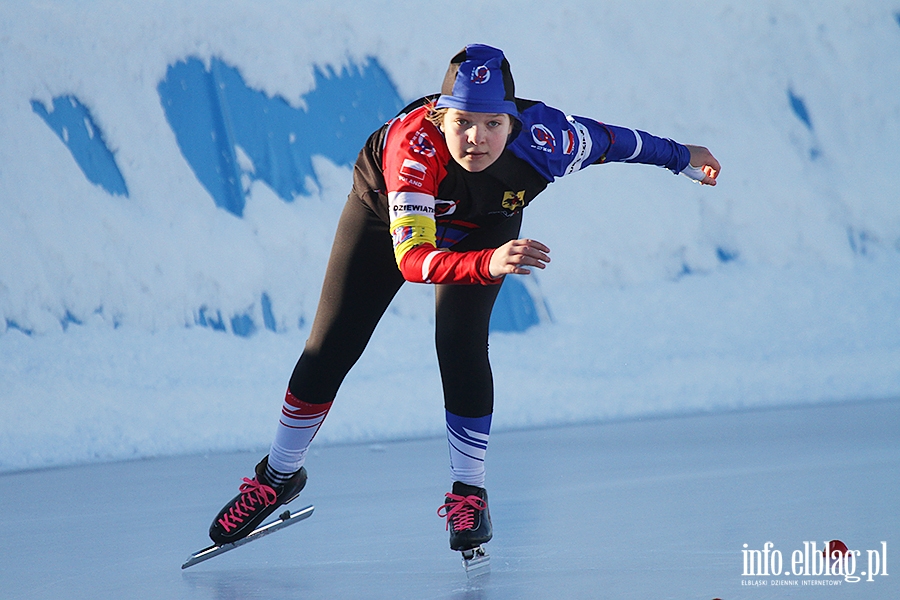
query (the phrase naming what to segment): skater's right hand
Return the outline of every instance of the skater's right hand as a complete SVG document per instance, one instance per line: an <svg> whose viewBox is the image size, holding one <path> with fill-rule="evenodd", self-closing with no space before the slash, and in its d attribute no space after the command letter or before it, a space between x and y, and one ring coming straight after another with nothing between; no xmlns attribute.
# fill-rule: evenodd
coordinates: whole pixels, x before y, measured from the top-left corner
<svg viewBox="0 0 900 600"><path fill-rule="evenodd" d="M700 146L690 145L686 145L690 152L690 167L698 171L698 177L690 177L701 184L715 186L718 175L721 169L720 164L707 148Z"/></svg>
<svg viewBox="0 0 900 600"><path fill-rule="evenodd" d="M496 279L507 274L531 274L530 267L543 269L550 260L548 254L550 250L547 246L537 241L529 239L516 239L508 242L495 250L490 260L489 267L490 276Z"/></svg>

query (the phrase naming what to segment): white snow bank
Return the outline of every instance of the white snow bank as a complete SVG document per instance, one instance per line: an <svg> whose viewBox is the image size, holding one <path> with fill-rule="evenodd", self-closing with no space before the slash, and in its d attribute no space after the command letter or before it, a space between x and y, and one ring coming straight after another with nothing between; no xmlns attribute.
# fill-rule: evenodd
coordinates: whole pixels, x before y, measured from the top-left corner
<svg viewBox="0 0 900 600"><path fill-rule="evenodd" d="M444 7L425 3L162 2L148 4L11 2L0 4L0 315L0 421L0 469L9 470L92 460L266 446L273 430L280 398L311 321L336 219L349 187L350 169L316 160L319 186L288 204L260 182L253 183L242 220L216 207L183 158L156 93L168 65L188 57L218 58L238 68L248 85L301 107L316 69L379 60L405 100L436 90L450 55L474 40L503 47L512 63L519 93L572 112L710 147L724 165L719 187L701 188L654 168L626 165L595 167L554 184L526 213L525 233L550 245L554 263L538 280L555 322L491 339L497 386L497 427L515 427L650 414L900 394L900 207L897 202L900 126L900 25L891 3L751 4L734 1L675 6L659 1L596 6L590 2L477 4L466 8L457 28ZM440 393L431 345L431 290L413 285L398 298L320 433L325 442L427 435L441 431ZM30 102L73 94L91 111L128 185L129 197L112 195L87 180L55 133L34 112ZM201 305L232 316L256 304L266 291L280 331L242 338L194 326ZM412 373L434 397L425 404L404 393Z"/></svg>

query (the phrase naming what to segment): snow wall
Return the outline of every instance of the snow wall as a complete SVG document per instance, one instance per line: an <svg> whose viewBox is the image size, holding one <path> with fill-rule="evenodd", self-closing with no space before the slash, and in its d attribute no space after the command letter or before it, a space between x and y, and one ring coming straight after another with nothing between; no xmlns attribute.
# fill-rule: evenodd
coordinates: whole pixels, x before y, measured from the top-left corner
<svg viewBox="0 0 900 600"><path fill-rule="evenodd" d="M492 355L497 383L496 427L518 427L805 402L891 397L900 394L900 3L706 2L689 3L503 2L470 6L459 16L428 2L159 2L148 4L1 1L0 14L0 470L106 459L263 447L268 443L284 386L311 323L334 227L350 186L352 163L366 136L408 101L437 90L449 58L466 43L481 42L503 47L512 64L519 95L604 121L710 147L724 165L719 187L701 188L658 168L629 165L593 167L553 184L526 213L524 234L550 244L554 263L538 276L507 278L492 323ZM431 344L432 300L428 286L406 286L390 310L321 432L324 441L381 440L440 433L440 388ZM413 376L433 400L403 394Z"/></svg>

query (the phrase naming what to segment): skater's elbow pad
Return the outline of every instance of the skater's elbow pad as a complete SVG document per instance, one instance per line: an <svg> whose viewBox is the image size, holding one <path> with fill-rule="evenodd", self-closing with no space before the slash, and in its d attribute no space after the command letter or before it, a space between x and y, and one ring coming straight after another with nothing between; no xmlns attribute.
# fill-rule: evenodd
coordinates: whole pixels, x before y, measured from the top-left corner
<svg viewBox="0 0 900 600"><path fill-rule="evenodd" d="M394 252L396 261L399 266L404 255L412 248L425 243L436 246L435 197L426 193L405 190L388 192L388 204L390 221L389 228L392 236Z"/></svg>
<svg viewBox="0 0 900 600"><path fill-rule="evenodd" d="M429 244L434 248L436 240L436 224L433 218L422 215L404 215L391 221L390 226L396 263L400 265L404 255L411 249L422 244Z"/></svg>

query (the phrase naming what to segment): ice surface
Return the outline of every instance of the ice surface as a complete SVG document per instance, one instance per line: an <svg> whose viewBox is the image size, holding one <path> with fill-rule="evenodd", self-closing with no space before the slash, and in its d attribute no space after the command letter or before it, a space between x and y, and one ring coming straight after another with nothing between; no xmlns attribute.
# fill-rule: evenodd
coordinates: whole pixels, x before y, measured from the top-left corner
<svg viewBox="0 0 900 600"><path fill-rule="evenodd" d="M468 581L458 555L449 550L444 524L435 514L447 489L446 441L438 438L382 444L318 445L308 462L310 481L296 505L315 504L312 518L182 572L180 566L189 554L208 545L208 523L255 465L260 453L218 454L94 465L0 475L0 589L5 600L128 598L234 599L323 598L520 600L618 598L779 600L785 598L894 599L900 594L894 557L900 533L896 501L900 488L900 401L851 403L626 421L495 434L488 455L488 480L495 537L489 544L491 574ZM841 578L799 575L744 576L743 547L760 550L770 541L789 567L793 552L835 538L862 552L855 575L867 570L867 551L887 549L887 574L852 583ZM833 587L801 585L805 582L842 582ZM766 580L765 588L745 585Z"/></svg>

